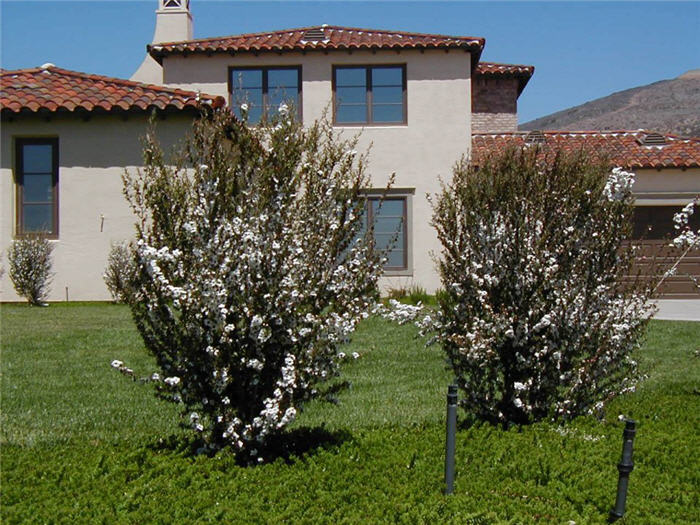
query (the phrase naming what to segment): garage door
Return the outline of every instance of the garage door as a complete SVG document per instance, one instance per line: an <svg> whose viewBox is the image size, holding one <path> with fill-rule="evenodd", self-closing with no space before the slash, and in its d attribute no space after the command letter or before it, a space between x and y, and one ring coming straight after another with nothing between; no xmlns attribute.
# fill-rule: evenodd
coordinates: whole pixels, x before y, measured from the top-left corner
<svg viewBox="0 0 700 525"><path fill-rule="evenodd" d="M679 212L681 207L677 206L638 206L635 208L633 237L639 248L634 267L633 274L649 279L657 279L650 275L660 266L669 268L684 251L669 246L670 241L677 233L674 228L673 217L675 213ZM693 279L700 284L700 247L689 252L678 266L675 275L666 278L658 290L657 296L665 298L700 298L700 293ZM696 232L700 227L700 210L690 217L690 225Z"/></svg>

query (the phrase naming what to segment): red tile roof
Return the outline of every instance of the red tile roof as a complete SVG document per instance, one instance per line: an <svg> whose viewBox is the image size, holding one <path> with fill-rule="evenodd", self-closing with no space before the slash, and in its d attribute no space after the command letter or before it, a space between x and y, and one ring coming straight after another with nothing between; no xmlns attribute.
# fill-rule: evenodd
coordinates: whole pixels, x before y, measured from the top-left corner
<svg viewBox="0 0 700 525"><path fill-rule="evenodd" d="M323 25L269 32L246 34L186 41L154 44L148 46L149 53L157 60L161 61L162 57L172 54L204 53L269 52L327 50L428 49L462 49L474 52L475 60L479 57L485 42L483 38L463 36L452 36L380 30Z"/></svg>
<svg viewBox="0 0 700 525"><path fill-rule="evenodd" d="M534 73L535 67L530 65L506 64L487 62L479 62L474 72L476 76L481 75L508 76L518 78L519 82L518 91L518 95L521 93Z"/></svg>
<svg viewBox="0 0 700 525"><path fill-rule="evenodd" d="M475 72L478 74L493 74L514 75L531 77L534 72L535 67L530 65L508 64L485 62L483 61L479 63Z"/></svg>
<svg viewBox="0 0 700 525"><path fill-rule="evenodd" d="M481 133L472 135L472 159L477 163L491 154L510 146L521 147L528 143L526 139L531 132L532 143L542 148L543 153L558 149L570 152L588 151L594 154L609 157L613 165L630 169L641 168L691 168L700 167L700 138L684 138L671 135L662 135L644 130L634 131L553 131L497 133L489 134ZM645 145L644 141L647 136L651 138L663 139L664 145Z"/></svg>
<svg viewBox="0 0 700 525"><path fill-rule="evenodd" d="M11 113L46 111L50 112L83 110L88 111L145 111L155 108L163 110L172 110L195 109L202 103L208 104L218 107L225 103L224 98L199 94L195 92L139 83L132 81L71 71L48 64L37 68L17 70L3 70L0 74L0 108L3 114Z"/></svg>

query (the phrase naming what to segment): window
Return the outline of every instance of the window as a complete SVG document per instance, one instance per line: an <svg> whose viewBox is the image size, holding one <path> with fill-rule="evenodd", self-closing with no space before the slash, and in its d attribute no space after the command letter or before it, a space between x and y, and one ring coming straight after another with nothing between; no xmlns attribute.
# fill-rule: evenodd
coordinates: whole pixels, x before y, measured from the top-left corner
<svg viewBox="0 0 700 525"><path fill-rule="evenodd" d="M394 197L388 196L383 201L378 197L368 197L365 212L365 223L360 234L362 235L370 224L374 224L374 235L375 247L381 251L391 247L386 254L387 260L384 266L384 270L406 270L408 266L407 247L408 242L407 227L407 199L403 197Z"/></svg>
<svg viewBox="0 0 700 525"><path fill-rule="evenodd" d="M236 116L241 118L241 111L240 106L245 103L248 107L248 122L256 125L269 110L276 111L281 104L285 103L296 108L301 119L301 67L238 67L230 69L230 81L231 105Z"/></svg>
<svg viewBox="0 0 700 525"><path fill-rule="evenodd" d="M53 238L58 238L58 138L26 138L16 140L16 172L17 194L17 224L16 231L17 235L42 232Z"/></svg>
<svg viewBox="0 0 700 525"><path fill-rule="evenodd" d="M405 65L383 65L381 66L334 66L333 71L334 106L334 124L406 124L406 70Z"/></svg>

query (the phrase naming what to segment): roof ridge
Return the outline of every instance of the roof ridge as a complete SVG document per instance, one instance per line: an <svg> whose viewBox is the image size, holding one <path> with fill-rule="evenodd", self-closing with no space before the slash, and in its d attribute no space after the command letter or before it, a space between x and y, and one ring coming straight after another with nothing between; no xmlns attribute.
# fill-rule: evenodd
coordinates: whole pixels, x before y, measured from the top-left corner
<svg viewBox="0 0 700 525"><path fill-rule="evenodd" d="M536 67L532 65L520 64L510 63L496 62L480 60L479 65L483 65L508 66L525 67L529 68L533 68Z"/></svg>
<svg viewBox="0 0 700 525"><path fill-rule="evenodd" d="M473 132L472 136L502 136L506 135L519 136L524 136L531 132L536 131L546 134L550 134L601 135L626 134L631 135L657 133L665 137L681 140L695 140L700 141L700 137L686 137L670 133L666 133L654 130L639 128L641 129L627 129L605 130L540 130L542 129L530 130L507 131L499 132Z"/></svg>
<svg viewBox="0 0 700 525"><path fill-rule="evenodd" d="M383 29L362 28L324 24L317 25L282 29L277 30L235 34L226 35L196 39L162 42L155 43L150 45L152 47L188 43L202 43L235 38L245 38L256 37L293 32L300 32L315 29L323 29L342 30L371 33L394 34L422 37L432 37L456 39L465 39L485 41L485 38L465 35L448 35L436 33L424 33Z"/></svg>

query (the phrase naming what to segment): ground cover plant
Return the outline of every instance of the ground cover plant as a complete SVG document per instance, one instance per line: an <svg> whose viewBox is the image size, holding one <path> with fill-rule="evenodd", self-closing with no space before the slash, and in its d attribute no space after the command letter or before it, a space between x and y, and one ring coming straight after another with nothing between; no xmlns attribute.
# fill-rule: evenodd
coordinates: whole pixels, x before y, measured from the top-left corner
<svg viewBox="0 0 700 525"><path fill-rule="evenodd" d="M319 392L320 384L334 376L338 366L337 347L369 312L376 295L383 253L373 248L371 227L362 235L364 189L370 186L365 157L354 150L358 139L340 140L328 121L318 121L305 129L285 104L258 127L250 127L226 109L197 119L183 149L171 160L162 152L152 132L147 135L144 150L144 170L124 176L125 194L138 220L135 250L136 277L125 297L146 346L155 357L159 370L151 376L160 397L178 403L207 451L232 446L242 460L259 461L266 442L292 422L303 404ZM133 365L118 355L114 367L130 374Z"/></svg>
<svg viewBox="0 0 700 525"><path fill-rule="evenodd" d="M241 467L226 449L211 457L193 454L191 439L177 426L178 408L153 397L149 388L116 374L109 364L117 354L141 370L157 370L155 361L147 352L125 305L68 303L40 310L22 305L0 305L2 336L2 405L0 443L2 456L0 520L4 523L163 523L186 522L268 523L562 523L603 523L614 500L622 432L621 414L638 420L634 471L631 476L626 523L692 523L700 513L698 447L700 368L700 323L651 322L644 347L637 352L642 372L648 375L636 392L618 397L608 406L604 420L581 416L564 427L544 422L506 431L487 424L469 424L461 413L458 436L456 493L451 497L442 496L445 395L451 377L438 346L426 348L413 325L400 326L375 317L362 322L344 351L340 375L319 398L307 405L278 447L277 455L254 467Z"/></svg>
<svg viewBox="0 0 700 525"><path fill-rule="evenodd" d="M635 388L636 363L631 354L638 346L651 313L647 303L652 291L647 282L626 280L634 258L633 247L628 244L632 230L634 174L615 168L611 173L607 163L596 161L581 153L546 153L534 147L508 150L494 154L475 167L464 160L455 166L453 179L435 196L433 221L442 245L439 267L444 293L440 297L437 332L464 396L463 407L485 420L505 424L521 424L553 418L563 420L599 410L613 397Z"/></svg>

